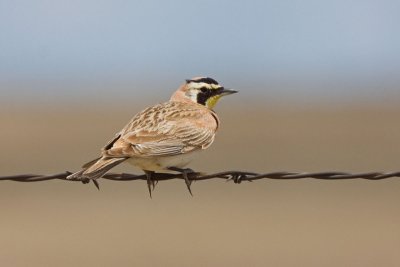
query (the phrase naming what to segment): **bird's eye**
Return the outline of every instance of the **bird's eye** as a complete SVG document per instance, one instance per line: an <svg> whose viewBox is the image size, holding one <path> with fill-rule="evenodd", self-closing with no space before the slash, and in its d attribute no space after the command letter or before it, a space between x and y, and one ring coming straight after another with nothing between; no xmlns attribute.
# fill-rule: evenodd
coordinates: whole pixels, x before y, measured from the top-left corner
<svg viewBox="0 0 400 267"><path fill-rule="evenodd" d="M208 90L205 88L201 88L201 90L200 88L201 92L206 93Z"/></svg>

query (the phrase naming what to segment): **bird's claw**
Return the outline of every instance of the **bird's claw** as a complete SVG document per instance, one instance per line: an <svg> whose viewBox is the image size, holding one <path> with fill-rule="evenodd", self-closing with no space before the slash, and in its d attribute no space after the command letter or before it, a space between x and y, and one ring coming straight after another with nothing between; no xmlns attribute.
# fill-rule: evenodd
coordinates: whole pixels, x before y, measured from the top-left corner
<svg viewBox="0 0 400 267"><path fill-rule="evenodd" d="M182 176L185 181L185 183L190 194L193 196L191 189L191 185L192 181L189 177L189 174L196 175L197 173L193 170L189 168L183 169L175 167L170 167L169 170L180 172L182 173Z"/></svg>
<svg viewBox="0 0 400 267"><path fill-rule="evenodd" d="M182 175L184 179L188 190L191 196L193 196L191 189L192 180L189 179L188 174L191 174L196 173L191 169L183 169L182 174Z"/></svg>
<svg viewBox="0 0 400 267"><path fill-rule="evenodd" d="M158 181L156 181L152 179L153 177L154 172L152 171L145 171L147 179L147 184L150 197L151 199L152 197L152 190L153 192L155 188L155 184L156 185Z"/></svg>

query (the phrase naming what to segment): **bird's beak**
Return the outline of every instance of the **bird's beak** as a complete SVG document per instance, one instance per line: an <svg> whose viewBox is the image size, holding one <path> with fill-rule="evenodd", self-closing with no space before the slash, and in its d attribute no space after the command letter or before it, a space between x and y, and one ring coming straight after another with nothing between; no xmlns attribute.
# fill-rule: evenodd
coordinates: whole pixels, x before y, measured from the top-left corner
<svg viewBox="0 0 400 267"><path fill-rule="evenodd" d="M222 96L233 94L238 92L238 91L230 89L224 88L223 88L220 94Z"/></svg>

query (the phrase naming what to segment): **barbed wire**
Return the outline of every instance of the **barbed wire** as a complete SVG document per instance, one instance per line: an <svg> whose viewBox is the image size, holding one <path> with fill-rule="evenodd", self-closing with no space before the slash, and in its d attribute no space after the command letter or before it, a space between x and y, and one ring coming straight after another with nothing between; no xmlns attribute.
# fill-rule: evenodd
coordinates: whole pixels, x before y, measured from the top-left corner
<svg viewBox="0 0 400 267"><path fill-rule="evenodd" d="M199 172L188 173L189 181L200 181L214 179L222 179L236 183L247 181L251 182L256 180L265 179L286 180L303 179L308 178L324 180L344 180L355 179L380 180L389 178L400 177L400 171L394 172L376 172L358 173L336 172L312 172L308 173L290 172L272 172L261 174L252 172L240 171L226 171L210 174L199 173ZM66 171L61 173L47 175L25 174L0 177L0 181L33 182L53 180L78 181L85 183L89 182L89 180L71 180L66 178L73 172ZM103 176L102 179L117 181L147 180L147 175L138 175L126 173L108 173ZM155 173L152 179L156 181L162 181L174 179L183 179L182 174Z"/></svg>

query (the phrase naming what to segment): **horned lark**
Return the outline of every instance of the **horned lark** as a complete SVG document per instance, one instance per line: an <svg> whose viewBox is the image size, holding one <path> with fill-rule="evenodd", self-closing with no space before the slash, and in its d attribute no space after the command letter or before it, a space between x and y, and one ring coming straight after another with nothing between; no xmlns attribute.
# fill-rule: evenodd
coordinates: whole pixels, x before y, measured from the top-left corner
<svg viewBox="0 0 400 267"><path fill-rule="evenodd" d="M221 97L238 92L219 85L214 79L206 77L196 77L185 81L172 96L169 101L145 109L132 118L130 122L102 149L100 157L84 165L82 170L66 178L87 181L93 180L97 186L96 179L101 177L113 167L126 161L146 172L148 188L151 196L151 186L154 190L154 182L152 178L153 172L166 171L176 171L181 173L191 194L189 175L192 170L184 168L193 158L197 153L207 148L213 143L216 132L219 126L219 120L213 108Z"/></svg>

